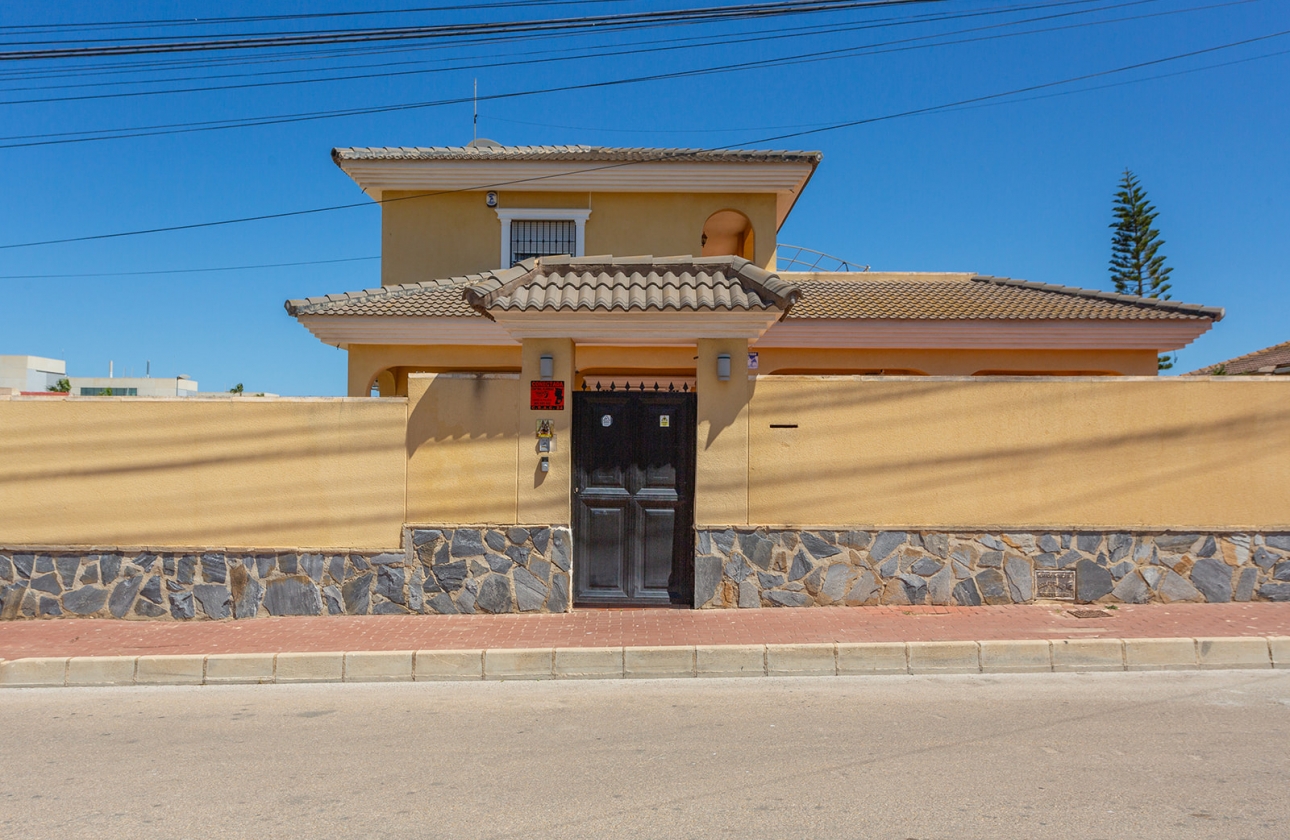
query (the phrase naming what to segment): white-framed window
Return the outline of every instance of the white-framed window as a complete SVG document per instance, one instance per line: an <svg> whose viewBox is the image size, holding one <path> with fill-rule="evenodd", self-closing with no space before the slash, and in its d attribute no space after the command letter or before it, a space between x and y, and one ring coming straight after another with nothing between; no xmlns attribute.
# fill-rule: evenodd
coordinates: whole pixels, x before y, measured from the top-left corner
<svg viewBox="0 0 1290 840"><path fill-rule="evenodd" d="M565 254L585 256L585 224L592 210L559 208L548 209L522 208L498 208L496 212L501 223L500 267L507 268L529 257Z"/></svg>

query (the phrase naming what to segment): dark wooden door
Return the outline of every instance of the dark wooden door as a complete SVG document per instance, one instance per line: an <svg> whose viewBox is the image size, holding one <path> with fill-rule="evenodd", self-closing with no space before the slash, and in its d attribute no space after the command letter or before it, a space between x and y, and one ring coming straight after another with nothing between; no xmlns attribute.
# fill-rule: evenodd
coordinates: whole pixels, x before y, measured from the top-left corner
<svg viewBox="0 0 1290 840"><path fill-rule="evenodd" d="M573 395L574 480L573 521L575 603L613 605L688 604L692 602L694 550L693 523L696 397L692 394L620 391L616 392L578 392Z"/></svg>

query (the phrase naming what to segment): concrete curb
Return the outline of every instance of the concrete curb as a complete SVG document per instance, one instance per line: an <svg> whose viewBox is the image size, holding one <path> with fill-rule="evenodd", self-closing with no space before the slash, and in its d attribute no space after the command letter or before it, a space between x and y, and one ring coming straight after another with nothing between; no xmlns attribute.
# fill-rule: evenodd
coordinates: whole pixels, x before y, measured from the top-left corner
<svg viewBox="0 0 1290 840"><path fill-rule="evenodd" d="M1021 673L1222 669L1290 669L1290 637L1031 640L704 646L328 652L312 653L52 657L0 660L0 687L66 687L150 685L207 685L289 683L499 680L813 676L907 674Z"/></svg>

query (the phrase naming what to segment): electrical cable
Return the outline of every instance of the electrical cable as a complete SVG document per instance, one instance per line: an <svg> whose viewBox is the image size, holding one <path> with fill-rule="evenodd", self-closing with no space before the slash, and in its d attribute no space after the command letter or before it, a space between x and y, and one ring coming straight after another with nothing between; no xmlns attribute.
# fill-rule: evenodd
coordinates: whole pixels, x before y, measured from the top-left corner
<svg viewBox="0 0 1290 840"><path fill-rule="evenodd" d="M918 4L942 3L948 0L771 0L771 2L564 18L378 28L253 36L249 35L208 40L156 43L155 39L124 39L128 41L154 41L150 43L120 43L96 46L0 51L0 62L205 51L244 50L314 45L458 37L468 34L523 33L588 30L606 31L629 24L696 21L713 22L777 17ZM7 46L24 46L39 42L10 42Z"/></svg>
<svg viewBox="0 0 1290 840"><path fill-rule="evenodd" d="M0 148L20 148L220 130L322 120L491 101L650 82L834 60L858 54L873 55L939 46L956 45L1016 36L1125 21L1129 17L1039 30L968 38L922 45L889 47L881 49L868 45L816 52L806 56L781 57L619 79L603 80L525 91L515 91L421 102L271 116L157 125L137 128L0 136ZM940 36L923 36L888 43L898 44ZM1228 0L1233 3L1256 2L1260 0Z"/></svg>
<svg viewBox="0 0 1290 840"><path fill-rule="evenodd" d="M811 27L809 32L787 33L782 30L748 37L720 37L702 40L699 44L686 43L692 39L676 39L670 44L661 47L655 42L644 42L636 49L624 49L622 45L610 45L595 53L571 54L564 49L551 58L533 58L531 54L514 60L502 61L491 60L457 66L351 75L194 87L10 100L0 100L0 105L46 104L75 101L87 101L264 88L422 75L476 69L522 66L599 58L609 55L621 56L691 50L705 46L746 44L772 40L778 42L790 39L874 28L866 23L846 26ZM1161 0L1128 0L1108 5L1063 12L996 24L848 48L818 52L813 55L844 54L850 50L869 49L897 44L1038 22L1058 18L1089 14L1157 2ZM1258 0L1228 0L1223 3L1111 20L1089 22L1089 26L1177 14L1262 1ZM737 67L758 66L742 61Z"/></svg>
<svg viewBox="0 0 1290 840"><path fill-rule="evenodd" d="M601 52L574 57L599 57L608 53L617 55L625 47L648 46L658 51L741 43L778 38L797 37L948 21L1078 5L1088 6L1101 0L1050 0L1050 2L957 13L882 18L841 25L832 23L756 30L743 35L758 35L764 33L765 37L736 37L707 35L672 39L666 47L659 47L657 39L613 44L597 47ZM131 79L116 81L21 87L8 87L7 91L56 90L225 79L254 78L319 72L310 68L186 76L155 80ZM396 61L354 65L335 69L355 70L414 65L440 64L457 59L441 59L434 61ZM161 93L222 90L240 86L216 86L203 88L163 91L139 91L133 95L151 95ZM408 74L392 73L338 77L321 81L338 81ZM555 53L567 56L569 49L525 50L525 57ZM1099 7L1103 10L1162 1L1160 0L1137 0ZM471 41L470 46L476 46L509 42L511 37ZM29 104L68 100L46 98L33 100L12 100L1 104ZM64 75L83 76L79 68L49 78L60 78ZM525 59L505 63L511 65L527 63ZM1238 2L1254 2L1258 0L1238 0ZM0 70L0 82L5 78ZM422 46L411 51L422 51ZM453 67L448 70L469 68Z"/></svg>
<svg viewBox="0 0 1290 840"><path fill-rule="evenodd" d="M379 255L375 256L248 265L181 269L114 272L10 275L0 275L0 280L91 278L182 274L237 271L287 267L309 266L377 260L381 259Z"/></svg>
<svg viewBox="0 0 1290 840"><path fill-rule="evenodd" d="M1283 37L1290 35L1290 29L1109 69L941 104L831 124L825 126L747 140L734 146L754 146L914 116L921 116L1075 83L1155 66ZM447 190L400 197L221 220L138 230L1 245L0 250L94 241L216 227L259 221L297 217L360 207L382 206L400 201L456 193L486 190L558 178L572 172L565 172ZM641 161L625 161L594 167L581 167L576 171L583 173L640 165ZM680 161L702 152L720 149L678 150L662 159Z"/></svg>

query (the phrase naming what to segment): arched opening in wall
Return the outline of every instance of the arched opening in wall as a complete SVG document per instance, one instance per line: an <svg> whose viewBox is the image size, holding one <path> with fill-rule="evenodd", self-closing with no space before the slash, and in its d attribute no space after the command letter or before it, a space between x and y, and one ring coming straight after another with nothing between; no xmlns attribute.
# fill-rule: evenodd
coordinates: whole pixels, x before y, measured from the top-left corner
<svg viewBox="0 0 1290 840"><path fill-rule="evenodd" d="M971 376L980 377L1053 377L1088 376L1120 376L1124 375L1116 371L1096 370L1023 370L988 369L975 372Z"/></svg>
<svg viewBox="0 0 1290 840"><path fill-rule="evenodd" d="M836 375L859 376L929 376L925 371L914 369L891 368L873 369L839 368L832 369L822 368L786 368L773 370L768 375L816 375L823 376Z"/></svg>
<svg viewBox="0 0 1290 840"><path fill-rule="evenodd" d="M710 216L704 224L701 239L701 255L706 257L731 255L753 260L755 252L755 234L750 220L742 212L727 209L718 211Z"/></svg>
<svg viewBox="0 0 1290 840"><path fill-rule="evenodd" d="M424 366L410 365L387 368L376 375L370 385L371 396L391 397L398 396L408 396L408 375L423 373L478 375L489 374L520 374L520 368L515 366L473 367L467 369L451 366Z"/></svg>
<svg viewBox="0 0 1290 840"><path fill-rule="evenodd" d="M372 380L369 386L370 396L377 397L387 397L396 395L396 381L394 373L392 369L387 369L378 373Z"/></svg>

